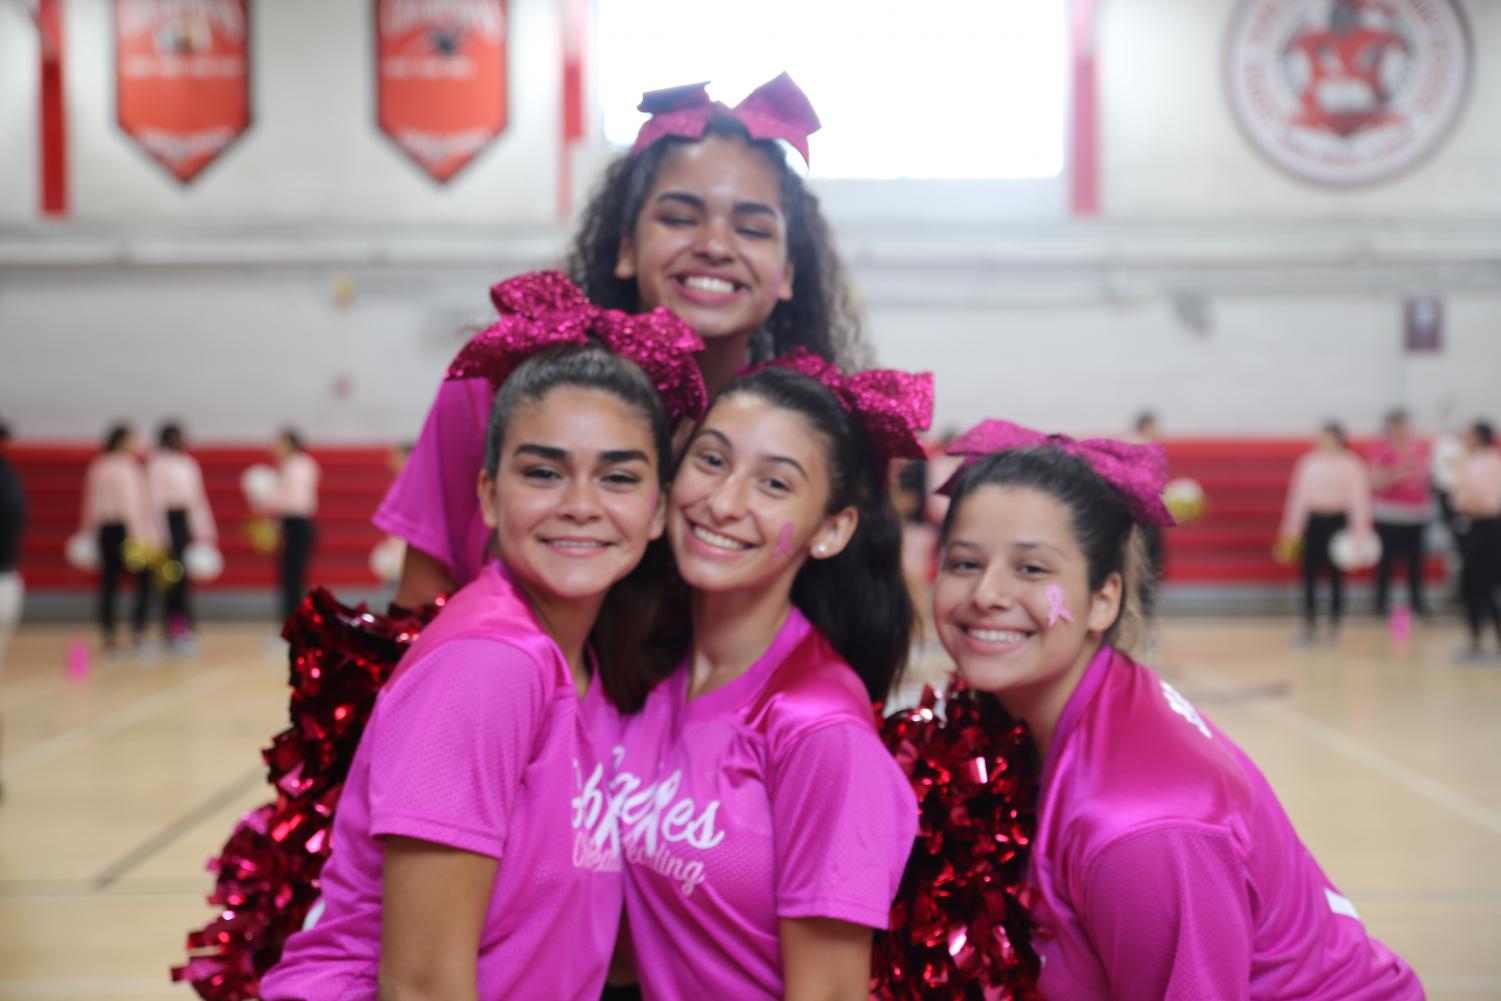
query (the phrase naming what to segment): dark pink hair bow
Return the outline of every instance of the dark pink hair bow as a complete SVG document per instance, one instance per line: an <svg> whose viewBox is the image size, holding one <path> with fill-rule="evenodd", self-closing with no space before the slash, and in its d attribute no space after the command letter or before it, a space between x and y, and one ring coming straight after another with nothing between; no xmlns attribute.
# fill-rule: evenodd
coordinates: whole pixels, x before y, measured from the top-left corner
<svg viewBox="0 0 1501 1001"><path fill-rule="evenodd" d="M965 456L960 469L938 491L943 494L951 494L966 469L988 454L1025 448L1042 447L1057 448L1081 459L1120 492L1137 522L1170 527L1176 522L1162 501L1162 494L1167 478L1165 451L1161 445L1137 445L1110 439L1077 440L1062 434L1047 434L1006 421L990 419L984 421L955 439L946 450L948 454Z"/></svg>
<svg viewBox="0 0 1501 1001"><path fill-rule="evenodd" d="M472 338L450 364L446 378L452 380L486 377L497 388L525 358L548 347L586 344L592 336L609 350L641 367L655 385L673 425L685 418L700 420L707 405L706 389L694 355L705 348L699 335L665 308L634 315L596 306L560 271L526 273L491 287L491 298L500 316L492 325Z"/></svg>
<svg viewBox="0 0 1501 1001"><path fill-rule="evenodd" d="M883 469L887 461L894 458L920 459L927 455L919 432L931 426L934 394L932 373L912 373L895 370L870 370L846 376L832 363L803 347L756 367L760 369L772 367L786 369L810 377L830 390L843 408L854 416L863 429L868 444L879 460L877 467Z"/></svg>
<svg viewBox="0 0 1501 1001"><path fill-rule="evenodd" d="M734 108L709 99L706 82L647 92L637 109L653 115L640 129L632 151L634 156L664 137L673 136L694 140L702 139L709 122L716 117L728 117L739 122L753 140L784 140L800 152L806 163L809 159L808 137L820 128L821 124L805 94L785 72L758 88Z"/></svg>

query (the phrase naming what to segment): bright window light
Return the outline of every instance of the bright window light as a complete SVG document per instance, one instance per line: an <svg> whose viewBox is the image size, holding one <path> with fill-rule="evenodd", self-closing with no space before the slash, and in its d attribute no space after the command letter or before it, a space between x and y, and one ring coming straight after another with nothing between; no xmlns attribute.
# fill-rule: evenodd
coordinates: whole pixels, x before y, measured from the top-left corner
<svg viewBox="0 0 1501 1001"><path fill-rule="evenodd" d="M813 176L832 178L1049 178L1063 172L1068 35L1063 0L937 0L921 5L891 0L598 0L599 23L596 37L606 137L613 144L629 146L645 116L634 109L644 91L709 79L711 96L731 105L784 69L807 92L825 127L810 140Z"/></svg>

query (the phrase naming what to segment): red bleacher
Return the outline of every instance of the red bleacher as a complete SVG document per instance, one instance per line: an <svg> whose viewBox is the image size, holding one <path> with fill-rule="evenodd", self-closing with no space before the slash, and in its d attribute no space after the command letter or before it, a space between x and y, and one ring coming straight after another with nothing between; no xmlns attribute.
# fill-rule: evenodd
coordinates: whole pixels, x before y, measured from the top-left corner
<svg viewBox="0 0 1501 1001"><path fill-rule="evenodd" d="M1166 442L1171 477L1196 479L1204 489L1209 512L1201 521L1171 529L1167 536L1167 582L1190 584L1247 584L1291 581L1299 575L1298 566L1277 564L1271 557L1294 462L1312 446L1308 439L1215 439L1179 439ZM1428 579L1441 579L1447 571L1442 558L1432 556L1424 569ZM1363 443L1356 442L1356 449L1363 452ZM1356 576L1370 576L1369 570Z"/></svg>
<svg viewBox="0 0 1501 1001"><path fill-rule="evenodd" d="M379 582L369 569L369 555L382 536L369 519L391 481L387 449L372 447L310 449L322 469L316 543L308 580L331 586L373 586ZM22 477L29 504L27 531L23 540L21 569L29 589L51 591L91 590L94 575L69 567L64 557L66 541L79 528L84 470L96 450L90 447L14 445L11 457ZM218 580L197 586L208 589L241 590L273 587L276 577L276 555L256 552L243 531L252 516L239 484L243 470L257 463L273 463L267 450L241 447L194 447L191 453L201 464L226 566Z"/></svg>
<svg viewBox="0 0 1501 1001"><path fill-rule="evenodd" d="M1305 439L1176 439L1167 444L1172 477L1192 477L1203 486L1210 507L1203 521L1171 530L1168 539L1167 581L1203 585L1258 584L1293 580L1297 568L1275 563L1270 555L1293 462L1310 447ZM369 568L369 554L381 535L368 521L390 482L386 449L376 447L312 449L322 469L317 545L309 580L331 586L370 586L378 583ZM31 510L21 566L30 588L53 591L88 590L93 576L69 567L63 555L66 542L79 523L83 471L94 450L83 446L14 446L11 453L26 486ZM255 552L242 530L251 514L239 486L241 473L252 464L272 461L264 450L239 447L199 447L192 452L202 465L225 560L225 573L215 582L201 586L218 590L272 587L275 579L275 556ZM1440 559L1431 559L1427 575L1440 578L1446 569Z"/></svg>

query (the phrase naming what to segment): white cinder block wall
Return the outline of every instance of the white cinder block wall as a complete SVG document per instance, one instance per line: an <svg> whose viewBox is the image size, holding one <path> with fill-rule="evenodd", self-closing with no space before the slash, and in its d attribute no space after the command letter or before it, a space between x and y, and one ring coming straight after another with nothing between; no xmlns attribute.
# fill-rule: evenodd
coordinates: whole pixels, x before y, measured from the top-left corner
<svg viewBox="0 0 1501 1001"><path fill-rule="evenodd" d="M1429 426L1444 412L1501 414L1501 128L1501 3L1466 0L1476 50L1473 90L1465 117L1440 152L1401 180L1355 191L1315 190L1275 170L1246 146L1225 105L1219 61L1231 0L1109 0L1099 23L1103 218L1089 222L1068 219L1065 182L823 183L821 189L865 303L871 340L882 364L931 368L938 374L940 427L998 415L1068 431L1110 431L1150 404L1173 434L1302 434L1330 415L1367 429L1390 404L1405 403ZM544 0L512 0L511 124L503 137L446 187L431 183L374 127L370 8L364 0L260 0L253 7L254 122L248 133L190 187L179 186L115 126L108 0L69 0L66 32L72 219L48 224L37 217L36 39L21 4L0 4L0 402L0 413L27 438L91 440L117 416L151 422L169 413L186 419L199 440L259 440L289 421L318 441L373 442L412 436L465 323L485 316L487 283L560 257L569 231L555 221L558 94L556 5ZM1416 357L1402 352L1402 299L1409 294L1438 294L1447 306L1444 351ZM610 152L596 144L576 154L576 174L589 183Z"/></svg>

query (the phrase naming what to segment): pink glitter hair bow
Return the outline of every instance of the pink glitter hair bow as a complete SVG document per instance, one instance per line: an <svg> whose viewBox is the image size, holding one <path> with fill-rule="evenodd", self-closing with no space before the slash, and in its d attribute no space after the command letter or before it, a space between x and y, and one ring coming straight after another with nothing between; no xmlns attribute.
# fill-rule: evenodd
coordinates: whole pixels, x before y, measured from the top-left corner
<svg viewBox="0 0 1501 1001"><path fill-rule="evenodd" d="M938 491L944 495L952 494L964 470L988 454L1025 448L1044 447L1057 448L1081 459L1121 493L1137 522L1170 527L1176 522L1162 501L1162 494L1167 478L1165 451L1161 445L1136 445L1109 439L1076 440L1063 434L1047 434L1006 421L990 419L984 421L954 440L946 450L948 454L965 456L960 469Z"/></svg>
<svg viewBox="0 0 1501 1001"><path fill-rule="evenodd" d="M712 118L724 116L738 121L753 140L784 140L799 151L806 163L809 159L808 137L820 128L821 124L805 94L785 72L760 86L734 108L710 99L706 90L707 83L698 83L645 93L638 109L653 115L640 129L632 150L634 156L667 135L699 141Z"/></svg>
<svg viewBox="0 0 1501 1001"><path fill-rule="evenodd" d="M810 377L830 390L843 408L854 416L863 429L869 446L879 459L878 469L892 458L922 459L926 454L919 432L930 427L934 399L933 378L930 372L912 373L896 370L870 370L846 376L832 363L804 348L800 348L758 366L754 370L775 367L789 370Z"/></svg>
<svg viewBox="0 0 1501 1001"><path fill-rule="evenodd" d="M705 348L699 335L665 308L634 315L596 306L560 271L528 273L492 286L491 298L500 316L492 325L472 338L450 364L446 379L455 380L485 377L497 388L525 358L548 347L585 344L593 337L609 350L639 366L653 382L673 425L685 418L700 420L706 408L707 394L694 354Z"/></svg>

